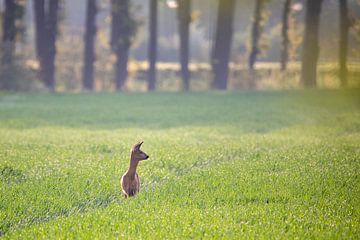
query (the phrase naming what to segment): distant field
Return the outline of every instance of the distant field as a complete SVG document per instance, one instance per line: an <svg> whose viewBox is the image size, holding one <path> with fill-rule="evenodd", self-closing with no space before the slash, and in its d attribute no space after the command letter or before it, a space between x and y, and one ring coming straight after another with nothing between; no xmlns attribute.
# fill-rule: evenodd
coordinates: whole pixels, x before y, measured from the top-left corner
<svg viewBox="0 0 360 240"><path fill-rule="evenodd" d="M259 91L186 93L139 93L53 94L0 94L0 237L7 239L31 238L36 239L62 238L99 239L119 238L144 239L214 238L235 239L359 239L360 232L360 90L310 90L306 91ZM128 166L130 146L140 140L144 140L143 150L150 155L150 160L141 162L138 170L142 183L141 193L135 198L125 200L120 193L120 177Z"/></svg>

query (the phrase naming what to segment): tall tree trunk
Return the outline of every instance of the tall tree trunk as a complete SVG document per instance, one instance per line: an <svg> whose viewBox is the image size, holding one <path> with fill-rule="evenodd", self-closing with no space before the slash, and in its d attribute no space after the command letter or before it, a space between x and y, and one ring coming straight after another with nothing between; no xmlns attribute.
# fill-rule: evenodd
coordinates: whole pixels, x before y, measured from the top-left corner
<svg viewBox="0 0 360 240"><path fill-rule="evenodd" d="M189 82L190 78L190 74L188 66L189 60L189 27L191 20L190 12L191 4L190 0L179 0L178 3L179 3L178 10L179 33L180 39L180 56L181 74L183 82L183 89L184 91L188 91L190 86Z"/></svg>
<svg viewBox="0 0 360 240"><path fill-rule="evenodd" d="M261 36L262 28L261 24L262 16L262 11L264 3L264 0L256 0L255 3L255 7L253 19L251 37L251 51L249 57L249 69L252 70L254 69L254 65L256 61L257 54L259 53L259 48L258 43Z"/></svg>
<svg viewBox="0 0 360 240"><path fill-rule="evenodd" d="M96 0L87 0L86 23L86 31L84 37L85 46L84 47L84 56L83 79L83 89L92 91L94 88L94 63L95 59L94 46L97 28L96 27L96 19L97 9Z"/></svg>
<svg viewBox="0 0 360 240"><path fill-rule="evenodd" d="M256 0L255 3L254 13L252 25L251 40L251 49L248 62L249 66L249 88L256 88L256 84L255 73L254 68L257 56L260 52L259 45L259 43L263 29L262 18L262 14L265 3L266 0Z"/></svg>
<svg viewBox="0 0 360 240"><path fill-rule="evenodd" d="M44 0L35 0L34 3L35 20L36 28L35 26L36 34L36 50L40 65L40 77L43 82L45 86L49 91L54 92L55 90L55 66L56 46L57 24L57 19L59 4L59 0L48 0L46 5Z"/></svg>
<svg viewBox="0 0 360 240"><path fill-rule="evenodd" d="M148 90L151 91L155 90L156 82L156 70L157 48L157 3L158 5L157 0L150 0L150 13L149 34L150 34L149 41L148 52L149 56L149 60L148 79Z"/></svg>
<svg viewBox="0 0 360 240"><path fill-rule="evenodd" d="M47 40L47 47L45 53L46 63L48 63L44 65L44 74L46 85L51 92L55 92L55 65L56 47L57 25L57 16L59 0L49 0L49 8L48 13L46 17L47 22L46 26Z"/></svg>
<svg viewBox="0 0 360 240"><path fill-rule="evenodd" d="M317 71L317 64L319 53L318 37L319 25L321 9L322 0L307 0L306 5L305 28L304 39L303 43L302 56L302 60L301 81L303 86L307 88L316 87L317 83L316 77Z"/></svg>
<svg viewBox="0 0 360 240"><path fill-rule="evenodd" d="M211 60L214 77L212 85L214 89L227 89L228 73L228 65L230 58L230 52L232 40L233 30L233 23L235 4L235 0L219 0L218 12L217 17L217 22L214 46L212 54L212 60Z"/></svg>
<svg viewBox="0 0 360 240"><path fill-rule="evenodd" d="M289 38L288 34L289 22L289 16L291 9L291 0L285 0L283 12L282 21L282 37L281 56L281 70L283 71L287 69L288 56Z"/></svg>
<svg viewBox="0 0 360 240"><path fill-rule="evenodd" d="M116 90L122 90L128 75L127 68L129 51L131 43L131 39L132 21L129 14L130 0L112 0L112 14L111 37L111 41L112 51L116 54L115 73L115 80Z"/></svg>
<svg viewBox="0 0 360 240"><path fill-rule="evenodd" d="M33 1L35 21L35 36L36 54L38 59L40 63L40 67L44 65L42 63L43 61L44 52L45 46L45 38L44 40L45 32L45 0L35 0L37 1ZM40 75L41 73L43 71L40 71ZM43 79L42 76L41 79Z"/></svg>
<svg viewBox="0 0 360 240"><path fill-rule="evenodd" d="M349 22L348 13L347 0L339 0L340 25L339 48L339 74L340 82L342 87L346 87L348 85L347 74L348 73L347 66L347 58L348 42Z"/></svg>
<svg viewBox="0 0 360 240"><path fill-rule="evenodd" d="M14 47L15 45L15 38L16 32L15 21L16 15L15 13L16 9L16 5L15 0L5 0L5 9L3 21L3 47L2 64L5 65L12 65Z"/></svg>

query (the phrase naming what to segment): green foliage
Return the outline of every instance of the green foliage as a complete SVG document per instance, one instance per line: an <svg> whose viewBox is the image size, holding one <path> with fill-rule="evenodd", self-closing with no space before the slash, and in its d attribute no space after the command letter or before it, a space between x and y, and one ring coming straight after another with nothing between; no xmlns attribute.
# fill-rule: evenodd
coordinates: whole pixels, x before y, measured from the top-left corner
<svg viewBox="0 0 360 240"><path fill-rule="evenodd" d="M356 239L360 233L359 171L360 163L360 125L359 90L315 91L264 92L220 92L179 94L161 93L103 94L30 94L0 94L0 234L6 239L32 238L37 239L59 238L102 239L116 238L147 239L211 238L238 239L300 238L305 239ZM142 182L141 191L137 197L125 200L120 194L120 177L128 166L130 146L139 140L144 140L143 150L150 155L150 159L140 163L138 172Z"/></svg>

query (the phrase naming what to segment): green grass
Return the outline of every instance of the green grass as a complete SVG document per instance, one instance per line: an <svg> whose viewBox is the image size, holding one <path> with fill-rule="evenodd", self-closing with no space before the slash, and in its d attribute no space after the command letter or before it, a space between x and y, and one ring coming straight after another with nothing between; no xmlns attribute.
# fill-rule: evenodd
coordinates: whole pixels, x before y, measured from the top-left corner
<svg viewBox="0 0 360 240"><path fill-rule="evenodd" d="M0 237L12 239L31 238L36 239L63 238L100 239L116 238L147 239L210 238L237 239L241 238L264 239L357 239L360 235L360 90L313 90L309 91L251 92L170 93L70 94L0 94ZM136 198L124 199L120 193L120 177L127 168L130 147L139 140L144 140L143 150L150 155L150 159L140 163L138 171L142 182L140 194Z"/></svg>

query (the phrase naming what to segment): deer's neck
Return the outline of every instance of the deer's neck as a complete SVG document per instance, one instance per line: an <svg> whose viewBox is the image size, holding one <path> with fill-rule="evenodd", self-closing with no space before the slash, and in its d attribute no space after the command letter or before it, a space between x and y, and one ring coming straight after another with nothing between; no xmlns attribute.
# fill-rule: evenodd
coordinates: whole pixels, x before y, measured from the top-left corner
<svg viewBox="0 0 360 240"><path fill-rule="evenodd" d="M138 160L134 158L135 157L131 155L130 161L130 165L128 170L127 173L128 176L134 177L136 173L137 166L139 161Z"/></svg>

